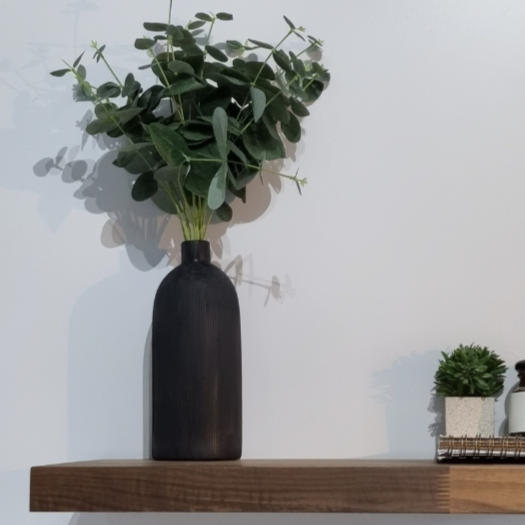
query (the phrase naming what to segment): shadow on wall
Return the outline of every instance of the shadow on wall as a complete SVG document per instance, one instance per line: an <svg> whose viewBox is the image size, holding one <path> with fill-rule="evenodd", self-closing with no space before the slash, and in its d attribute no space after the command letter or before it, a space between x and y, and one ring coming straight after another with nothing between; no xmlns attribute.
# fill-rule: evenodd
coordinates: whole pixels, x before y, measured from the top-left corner
<svg viewBox="0 0 525 525"><path fill-rule="evenodd" d="M387 432L389 443L389 452L380 456L388 458L424 458L429 459L435 457L437 436L444 431L443 403L441 398L434 398L432 393L434 376L441 353L436 349L423 354L412 354L397 360L389 367L373 374L373 386L378 392L374 398L385 405L385 412Z"/></svg>
<svg viewBox="0 0 525 525"><path fill-rule="evenodd" d="M215 525L280 525L284 524L289 525L492 525L496 522L500 525L522 525L523 520L516 516L461 516L439 515L393 515L359 514L347 515L341 514L219 514L160 514L79 514L74 516L69 525Z"/></svg>
<svg viewBox="0 0 525 525"><path fill-rule="evenodd" d="M102 233L102 243L109 248L125 245L131 263L138 269L146 271L158 265L167 254L170 264L176 264L179 260L179 246L183 239L178 218L166 214L157 208L152 201L136 202L131 197L132 182L136 177L113 165L122 141L104 137L95 139L86 134L85 128L92 118L92 111L88 112L79 124L83 131L82 145L71 148L63 147L52 157L41 158L33 167L34 173L40 177L60 175L64 183L81 185L74 193L75 198L84 201L86 210L95 214L105 213L109 217ZM282 187L280 178L272 176L263 176L260 183L256 180L247 189L247 203L233 202L233 220L229 223L224 223L213 220L208 235L213 251L217 258L221 259L223 255L223 239L229 227L258 220L269 208L272 200L272 192L280 193ZM104 153L98 161L82 158L82 150L88 142L94 140Z"/></svg>

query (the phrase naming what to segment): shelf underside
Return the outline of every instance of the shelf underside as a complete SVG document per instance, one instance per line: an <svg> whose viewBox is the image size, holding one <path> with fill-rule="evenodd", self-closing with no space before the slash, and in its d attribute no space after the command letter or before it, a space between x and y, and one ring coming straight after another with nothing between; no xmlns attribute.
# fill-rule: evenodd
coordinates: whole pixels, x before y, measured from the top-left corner
<svg viewBox="0 0 525 525"><path fill-rule="evenodd" d="M245 460L229 462L160 462L144 460L98 461L33 467L31 471L30 511L107 512L279 512L398 513L492 514L525 513L525 467L501 463L487 464L438 464L432 461L328 460Z"/></svg>

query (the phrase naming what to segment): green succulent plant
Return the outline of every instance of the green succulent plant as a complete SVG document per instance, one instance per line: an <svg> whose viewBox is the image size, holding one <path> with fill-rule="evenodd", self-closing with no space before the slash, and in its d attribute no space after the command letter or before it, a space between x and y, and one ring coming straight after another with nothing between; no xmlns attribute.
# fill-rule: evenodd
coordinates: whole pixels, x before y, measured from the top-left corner
<svg viewBox="0 0 525 525"><path fill-rule="evenodd" d="M110 65L105 54L106 46L92 42L95 61L104 63L113 79L97 87L88 81L82 55L67 67L50 73L57 77L72 74L77 83L75 88L76 100L93 102L96 118L88 124L86 130L88 134L123 138L114 164L137 177L132 188L132 199L143 201L150 198L164 212L179 215L185 240L203 239L213 213L222 221L232 220L232 209L228 203L236 196L246 203L246 187L262 170L293 181L300 191L306 180L262 167L265 162L287 158L283 138L295 144L301 140L300 119L309 115L308 105L318 99L331 75L315 58L323 43L284 17L287 27L285 36L275 45L252 39L242 42L233 39L217 45L212 44L211 35L217 22L234 20L229 13L197 13L194 20L184 26L171 24L171 1L168 23L148 22L143 25L148 35L137 39L134 47L147 53L148 62L138 68L150 71L154 78L153 85L144 89L131 72L122 80ZM285 51L281 47L292 36L304 42L300 51Z"/></svg>
<svg viewBox="0 0 525 525"><path fill-rule="evenodd" d="M494 352L485 347L473 345L467 346L461 345L449 354L442 352L443 359L439 360L439 366L435 376L435 390L438 395L448 397L488 397L498 395L503 389L505 374L508 369L502 359Z"/></svg>

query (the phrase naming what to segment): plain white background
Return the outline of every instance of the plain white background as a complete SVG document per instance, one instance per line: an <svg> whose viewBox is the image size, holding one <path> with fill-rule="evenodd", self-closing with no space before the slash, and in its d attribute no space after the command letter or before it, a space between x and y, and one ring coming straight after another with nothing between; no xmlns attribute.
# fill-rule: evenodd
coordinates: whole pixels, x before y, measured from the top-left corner
<svg viewBox="0 0 525 525"><path fill-rule="evenodd" d="M214 226L210 233L216 260L236 282L242 309L244 368L244 455L248 458L433 458L438 415L431 398L432 378L440 351L474 342L495 348L511 365L525 356L525 3L507 0L269 0L249 3L236 0L175 1L174 20L185 23L196 11L230 11L236 21L219 25L214 40L255 38L276 43L286 31L283 13L326 42L324 58L334 80L303 123L305 137L283 169L309 178L302 198L292 185L269 175L249 186L247 206L237 203L232 227ZM168 1L58 0L16 2L0 0L0 206L2 221L0 249L0 523L8 525L287 524L519 524L519 517L325 516L29 515L28 508L29 469L32 465L83 459L142 457L147 446L144 429L147 350L153 297L159 282L177 262L180 236L176 219L168 220L151 205L131 202L129 175L111 166L112 146L86 136L82 130L90 117L89 105L73 103L70 78L52 78L48 72L61 67L61 59L73 60L94 39L107 46L107 56L121 77L146 61L131 45L143 33L142 21L165 21ZM84 61L94 82L110 79L103 66L93 64L89 50ZM498 405L498 427L505 419L502 400ZM511 369L506 388L516 382Z"/></svg>

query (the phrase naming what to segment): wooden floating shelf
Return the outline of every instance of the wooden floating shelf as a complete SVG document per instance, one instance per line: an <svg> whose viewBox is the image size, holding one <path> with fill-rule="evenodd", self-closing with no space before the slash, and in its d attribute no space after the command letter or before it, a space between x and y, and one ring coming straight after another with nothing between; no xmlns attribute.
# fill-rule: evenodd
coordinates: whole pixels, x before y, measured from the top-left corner
<svg viewBox="0 0 525 525"><path fill-rule="evenodd" d="M432 461L328 460L248 460L221 462L160 462L145 460L97 461L33 467L31 471L30 511L105 512L214 512L391 513L492 514L525 513L525 470L524 466L499 463L453 464L438 464Z"/></svg>

